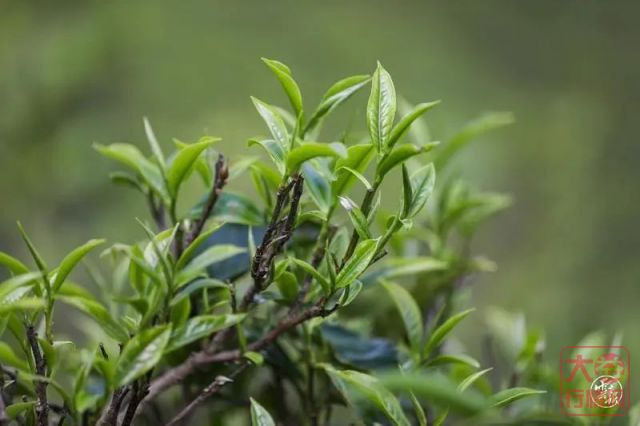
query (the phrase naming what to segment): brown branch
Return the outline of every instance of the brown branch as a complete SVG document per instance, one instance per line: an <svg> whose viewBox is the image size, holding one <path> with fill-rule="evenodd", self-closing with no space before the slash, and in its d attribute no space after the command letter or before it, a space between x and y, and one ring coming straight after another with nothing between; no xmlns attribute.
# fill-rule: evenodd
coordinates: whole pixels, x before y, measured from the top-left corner
<svg viewBox="0 0 640 426"><path fill-rule="evenodd" d="M244 363L228 376L218 376L206 387L202 390L200 394L182 409L171 421L166 424L166 426L176 426L187 420L195 410L200 405L223 388L228 383L233 382L233 379L246 369L251 363Z"/></svg>
<svg viewBox="0 0 640 426"><path fill-rule="evenodd" d="M123 402L130 388L122 387L115 390L113 394L109 405L103 412L96 425L101 426L115 426L117 422L118 415Z"/></svg>
<svg viewBox="0 0 640 426"><path fill-rule="evenodd" d="M301 175L297 175L286 185L281 186L278 192L274 209L270 223L266 231L260 246L256 248L256 252L252 262L251 273L254 283L245 294L239 308L240 311L244 311L251 305L256 294L263 290L267 281L272 268L274 258L290 238L292 234L296 219L300 200L302 196L304 179ZM290 207L286 218L280 219L283 210L291 191L292 192Z"/></svg>
<svg viewBox="0 0 640 426"><path fill-rule="evenodd" d="M48 426L48 420L49 408L47 398L47 381L37 380L34 380L35 391L37 399L35 406L36 417L38 426ZM34 360L37 376L46 377L47 373L47 366L46 359L41 352L37 338L37 334L32 324L27 324L26 329L27 339L31 348Z"/></svg>
<svg viewBox="0 0 640 426"><path fill-rule="evenodd" d="M210 193L199 220L195 224L193 231L188 236L186 240L186 246L189 246L202 232L207 220L211 214L220 195L227 181L229 174L225 158L223 154L219 154L215 167L215 175L213 185Z"/></svg>
<svg viewBox="0 0 640 426"><path fill-rule="evenodd" d="M211 363L236 361L242 357L242 353L238 348L217 353L212 353L205 351L194 352L184 363L167 371L152 382L149 388L149 392L144 401L153 400L164 390L180 382L200 368ZM331 314L337 308L325 309L324 306L325 299L321 299L312 307L298 314L288 315L281 320L271 331L261 338L247 345L247 350L252 351L259 351L274 342L281 335L298 325L312 318Z"/></svg>

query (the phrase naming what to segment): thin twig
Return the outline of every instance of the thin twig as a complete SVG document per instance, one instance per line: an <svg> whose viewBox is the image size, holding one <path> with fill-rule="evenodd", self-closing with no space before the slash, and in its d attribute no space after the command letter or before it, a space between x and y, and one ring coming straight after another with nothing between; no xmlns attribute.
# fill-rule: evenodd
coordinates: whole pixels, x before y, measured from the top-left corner
<svg viewBox="0 0 640 426"><path fill-rule="evenodd" d="M47 398L47 381L37 380L34 380L35 391L37 398L35 408L37 423L40 426L48 426L48 416L49 410ZM31 348L34 360L37 376L46 377L47 373L47 366L46 359L41 352L37 338L37 334L32 324L27 324L26 329L27 339Z"/></svg>
<svg viewBox="0 0 640 426"><path fill-rule="evenodd" d="M117 423L117 418L122 404L129 390L129 387L121 387L114 391L109 405L103 412L96 424L99 426L115 426Z"/></svg>
<svg viewBox="0 0 640 426"><path fill-rule="evenodd" d="M164 390L180 382L193 373L201 367L212 363L221 362L230 362L238 360L242 357L242 352L238 349L234 349L216 353L212 353L205 351L196 352L190 355L184 363L167 371L152 382L149 388L149 393L144 400L150 400L154 399ZM325 300L321 299L312 307L298 314L288 315L284 318L268 333L258 340L248 344L247 350L252 351L259 351L274 342L281 335L285 333L294 327L314 317L326 316L332 313L336 308L325 309L324 304Z"/></svg>
<svg viewBox="0 0 640 426"><path fill-rule="evenodd" d="M250 363L244 363L228 376L218 376L206 387L202 390L200 394L182 409L171 421L166 424L166 426L176 426L187 420L188 417L193 414L196 408L203 403L209 398L214 395L219 391L227 384L229 383L250 365Z"/></svg>
<svg viewBox="0 0 640 426"><path fill-rule="evenodd" d="M207 220L211 214L220 195L227 181L229 174L225 158L223 154L219 154L215 167L215 175L213 185L210 193L201 215L197 222L196 222L193 230L188 236L186 240L186 246L189 246L202 232Z"/></svg>

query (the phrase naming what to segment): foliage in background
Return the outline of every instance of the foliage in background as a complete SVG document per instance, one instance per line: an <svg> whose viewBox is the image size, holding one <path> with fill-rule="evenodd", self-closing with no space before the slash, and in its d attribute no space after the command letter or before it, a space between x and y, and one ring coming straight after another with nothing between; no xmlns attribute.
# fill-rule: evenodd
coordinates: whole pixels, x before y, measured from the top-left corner
<svg viewBox="0 0 640 426"><path fill-rule="evenodd" d="M269 162L251 156L231 163L215 148L219 138L205 136L190 144L174 140L175 149L167 156L148 121L144 121L151 156L128 144L95 145L97 151L127 168L111 175L112 181L138 190L149 205L152 223L140 220L140 240L131 244L114 244L101 253L111 272L86 261L91 278L103 294L97 297L72 279L72 273L103 240L92 240L72 251L53 268L44 260L20 224L19 229L36 267L1 252L0 261L13 275L0 285L2 392L2 415L21 424L175 424L211 417L221 424L251 421L254 425L372 423L401 425L540 420L564 425L569 420L552 413L557 404L555 371L540 361L545 339L540 331L526 329L523 319L495 309L487 317L494 341L487 366L465 354L462 344L449 337L452 330L474 311L462 307L468 275L494 270L492 261L470 254L470 242L478 226L510 204L507 196L478 192L454 176L443 179L449 160L480 134L512 122L509 114L491 114L472 122L444 144L431 141L418 119L438 102L411 105L398 101L391 76L379 63L373 74L344 78L329 88L315 109L305 109L302 94L289 68L278 61L263 59L284 90L291 104L289 110L252 98L269 136L249 139L248 146L263 149ZM367 138L359 141L346 131L337 142L323 143L322 123L337 108L365 86L371 86L366 109ZM86 342L63 340L54 328L54 314L70 306L89 316L96 323ZM191 178L200 178L209 190L198 204L183 211L177 207L184 183ZM250 176L256 195L228 190L229 181ZM382 196L397 199L397 210L388 212L380 207Z"/></svg>

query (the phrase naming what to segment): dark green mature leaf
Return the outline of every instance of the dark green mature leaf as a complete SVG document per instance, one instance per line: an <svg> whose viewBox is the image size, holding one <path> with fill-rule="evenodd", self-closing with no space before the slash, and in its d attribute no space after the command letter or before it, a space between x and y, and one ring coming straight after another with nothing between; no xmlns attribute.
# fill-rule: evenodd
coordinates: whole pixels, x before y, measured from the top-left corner
<svg viewBox="0 0 640 426"><path fill-rule="evenodd" d="M192 317L183 325L173 330L170 337L169 342L165 348L165 352L169 352L180 348L188 344L210 335L220 330L227 328L240 322L245 318L245 314L226 314L222 315L203 315Z"/></svg>
<svg viewBox="0 0 640 426"><path fill-rule="evenodd" d="M78 296L67 296L59 295L55 298L60 301L71 305L92 317L104 330L109 336L120 342L125 342L128 340L129 336L125 328L113 319L106 308L96 300Z"/></svg>
<svg viewBox="0 0 640 426"><path fill-rule="evenodd" d="M318 107L311 117L307 125L304 130L303 135L313 131L325 116L336 108L368 83L371 78L367 75L358 75L343 79L335 83L324 95Z"/></svg>
<svg viewBox="0 0 640 426"><path fill-rule="evenodd" d="M439 374L424 374L416 373L409 375L402 373L397 372L384 374L380 376L380 382L391 391L398 392L413 392L416 396L444 407L448 407L453 411L465 415L472 415L482 411L487 407L487 401L478 393L469 391L463 395L457 389L457 385L447 377Z"/></svg>
<svg viewBox="0 0 640 426"><path fill-rule="evenodd" d="M369 265L375 254L377 249L378 239L370 239L359 242L353 254L339 272L336 281L336 288L341 288L349 285L359 277Z"/></svg>
<svg viewBox="0 0 640 426"><path fill-rule="evenodd" d="M281 62L265 58L261 58L263 62L267 65L276 76L280 82L294 110L296 116L300 116L303 111L303 105L301 92L297 84L293 78L292 74L289 68Z"/></svg>
<svg viewBox="0 0 640 426"><path fill-rule="evenodd" d="M421 313L418 305L413 297L404 287L388 281L383 281L382 284L389 294L402 318L403 323L405 327L406 334L410 343L411 351L419 359L423 338L423 322Z"/></svg>
<svg viewBox="0 0 640 426"><path fill-rule="evenodd" d="M371 369L390 368L398 365L398 352L393 342L384 338L364 336L342 326L338 324L324 323L321 327L322 338L328 343L332 350L335 357L340 363L363 369Z"/></svg>
<svg viewBox="0 0 640 426"><path fill-rule="evenodd" d="M258 112L265 122L275 141L279 143L285 153L288 153L290 146L288 131L282 118L275 108L270 105L263 102L256 98L252 97L251 98Z"/></svg>
<svg viewBox="0 0 640 426"><path fill-rule="evenodd" d="M327 364L322 364L321 366L335 383L336 380L349 384L363 396L371 402L380 410L396 425L401 426L408 426L411 424L405 415L399 402L395 396L375 377L359 372L351 370L338 370ZM345 392L345 386L337 386L338 390ZM346 399L350 399L350 395L344 395Z"/></svg>
<svg viewBox="0 0 640 426"><path fill-rule="evenodd" d="M403 117L396 125L393 129L389 138L388 145L388 149L392 149L395 144L399 141L408 130L412 123L423 114L441 102L439 101L433 101L435 102L422 103L415 106L413 110Z"/></svg>
<svg viewBox="0 0 640 426"><path fill-rule="evenodd" d="M266 139L262 140L256 139L251 139L248 141L248 145L251 146L257 145L263 148L276 166L281 175L285 173L286 169L286 153L285 149L282 144L272 139Z"/></svg>
<svg viewBox="0 0 640 426"><path fill-rule="evenodd" d="M264 224L264 217L260 208L249 198L243 195L233 192L225 191L219 196L211 216L220 221L232 224L259 225ZM189 217L196 218L200 217L208 196L208 195L201 199L189 212Z"/></svg>
<svg viewBox="0 0 640 426"><path fill-rule="evenodd" d="M442 148L437 151L434 162L437 170L439 171L443 170L453 156L467 145L474 139L489 131L505 126L514 122L513 114L509 113L499 112L487 114L471 122L449 140Z"/></svg>
<svg viewBox="0 0 640 426"><path fill-rule="evenodd" d="M0 264L5 266L12 274L23 274L29 271L28 267L19 260L3 252L0 252Z"/></svg>
<svg viewBox="0 0 640 426"><path fill-rule="evenodd" d="M347 190L353 182L354 176L345 169L347 168L360 173L364 173L372 158L375 151L373 144L361 144L352 146L347 149L347 157L338 159L335 165L334 171L336 178L332 185L332 192L336 195L341 195Z"/></svg>
<svg viewBox="0 0 640 426"><path fill-rule="evenodd" d="M408 215L411 204L413 200L413 190L410 179L408 170L405 164L402 164L402 169L403 191L403 200L402 217L406 218L410 217Z"/></svg>
<svg viewBox="0 0 640 426"><path fill-rule="evenodd" d="M523 398L543 394L547 392L543 390L539 390L523 387L516 387L501 391L493 395L489 398L490 404L495 407L502 407Z"/></svg>
<svg viewBox="0 0 640 426"><path fill-rule="evenodd" d="M327 144L321 143L309 142L301 145L295 148L288 154L286 163L288 172L292 173L298 170L302 163L316 157L347 157L347 152L346 147L340 143L333 143Z"/></svg>
<svg viewBox="0 0 640 426"><path fill-rule="evenodd" d="M377 67L373 75L371 91L367 107L367 121L371 142L374 144L379 155L388 151L388 143L392 129L396 111L396 95L394 86L390 75L378 61Z"/></svg>
<svg viewBox="0 0 640 426"><path fill-rule="evenodd" d="M431 352L434 349L440 345L448 334L468 315L476 309L471 308L450 317L445 322L435 329L425 345L423 353L424 357L427 357Z"/></svg>
<svg viewBox="0 0 640 426"><path fill-rule="evenodd" d="M250 397L251 405L251 416L252 426L275 426L275 423L268 411L254 399Z"/></svg>
<svg viewBox="0 0 640 426"><path fill-rule="evenodd" d="M86 255L97 246L105 242L103 239L92 239L83 245L75 249L66 256L62 261L55 276L55 279L53 283L53 290L57 291L73 269L82 259Z"/></svg>
<svg viewBox="0 0 640 426"><path fill-rule="evenodd" d="M114 381L116 387L123 386L138 378L151 369L159 362L162 357L163 352L168 343L171 333L171 327L168 325L161 325L143 331L128 341L124 347L116 365Z"/></svg>
<svg viewBox="0 0 640 426"><path fill-rule="evenodd" d="M362 239L371 239L371 233L369 229L369 225L367 219L357 205L350 199L346 197L339 197L340 203L342 207L346 210L350 218L355 230Z"/></svg>
<svg viewBox="0 0 640 426"><path fill-rule="evenodd" d="M397 166L400 165L410 158L430 151L439 144L436 141L435 142L420 146L410 144L402 145L396 148L378 165L377 172L380 178L384 177L388 172Z"/></svg>
<svg viewBox="0 0 640 426"><path fill-rule="evenodd" d="M221 140L220 138L207 138L197 143L187 145L179 150L177 154L169 166L166 175L167 183L170 194L175 197L180 186L188 175L190 174L196 161L202 152L217 142Z"/></svg>
<svg viewBox="0 0 640 426"><path fill-rule="evenodd" d="M405 210L405 218L413 218L421 211L433 191L435 184L435 169L432 163L420 169L413 174L410 179L412 190L411 198L409 203Z"/></svg>
<svg viewBox="0 0 640 426"><path fill-rule="evenodd" d="M152 152L161 169L164 169L166 162L162 151L149 121L145 116L143 120L146 136Z"/></svg>
<svg viewBox="0 0 640 426"><path fill-rule="evenodd" d="M169 197L164 184L161 171L158 166L150 161L134 146L130 144L116 143L108 146L98 144L94 144L95 149L104 156L119 162L136 172L142 177L146 184L165 200Z"/></svg>

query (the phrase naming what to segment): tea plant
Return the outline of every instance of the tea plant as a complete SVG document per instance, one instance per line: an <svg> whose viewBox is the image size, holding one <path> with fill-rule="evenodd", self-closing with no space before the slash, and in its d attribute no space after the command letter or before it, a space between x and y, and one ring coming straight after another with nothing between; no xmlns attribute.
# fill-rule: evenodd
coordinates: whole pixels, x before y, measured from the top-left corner
<svg viewBox="0 0 640 426"><path fill-rule="evenodd" d="M33 268L6 253L0 253L0 262L12 275L0 285L2 390L0 422L41 425L54 424L187 424L201 419L204 424L354 424L437 425L450 421L474 423L546 413L553 404L538 395L544 392L523 386L531 382L545 389L555 382L538 361L543 346L540 335L532 332L514 350L514 364L491 382L486 379L495 372L462 352L448 335L463 319L478 314L460 306L469 275L494 269L491 261L470 255L468 245L478 226L510 203L504 195L474 191L461 179L436 180L436 172L443 176L451 158L477 135L511 122L509 114L490 114L468 125L446 143L431 142L419 118L439 103L429 102L412 106L399 102L406 111L398 120L396 91L390 75L379 63L373 74L348 77L331 86L314 110L305 110L301 92L288 67L278 61L263 60L282 86L292 107L288 110L251 98L270 136L250 139L248 145L263 149L271 163L250 156L231 162L218 150L220 139L206 136L193 143L175 142L175 149L167 156L148 121L144 121L150 156L129 144L95 145L97 152L123 165L127 171L112 173L111 180L136 189L148 202L151 223L140 219L140 241L109 246L102 253L100 267L84 258L106 242L94 239L73 250L54 267L42 257L21 225L17 226L33 259ZM322 126L327 117L356 93L371 86L366 109L367 137L345 133L339 142L323 143ZM89 316L93 324L86 338L71 340L54 326L66 304ZM184 186L192 177L201 179L208 190L198 204L187 210L178 208ZM72 279L82 262L100 296ZM230 190L234 180L249 176L256 192L249 194ZM510 405L529 396L528 403Z"/></svg>

